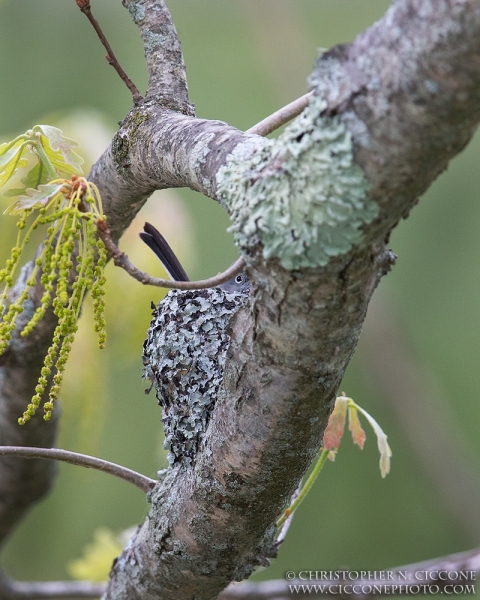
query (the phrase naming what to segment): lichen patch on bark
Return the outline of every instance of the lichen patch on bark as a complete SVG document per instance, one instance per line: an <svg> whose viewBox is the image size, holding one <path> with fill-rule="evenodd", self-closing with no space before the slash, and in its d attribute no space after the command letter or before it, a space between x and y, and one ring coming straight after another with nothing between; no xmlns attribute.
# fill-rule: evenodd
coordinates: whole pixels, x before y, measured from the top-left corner
<svg viewBox="0 0 480 600"><path fill-rule="evenodd" d="M270 140L254 158L239 143L217 175L218 197L231 215L233 224L231 228L240 247L245 250L259 242L263 245L264 258L278 257L285 268L292 270L307 267L325 266L331 257L347 253L363 239L362 226L371 222L378 215L378 205L368 197L369 185L364 173L355 162L351 135L339 118L321 115L327 104L319 98L314 98L309 106L276 140Z"/></svg>

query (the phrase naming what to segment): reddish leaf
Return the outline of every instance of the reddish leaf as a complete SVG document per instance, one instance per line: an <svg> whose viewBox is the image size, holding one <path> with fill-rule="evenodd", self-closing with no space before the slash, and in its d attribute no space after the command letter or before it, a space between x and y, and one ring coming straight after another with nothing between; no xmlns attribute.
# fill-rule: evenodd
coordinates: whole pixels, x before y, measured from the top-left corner
<svg viewBox="0 0 480 600"><path fill-rule="evenodd" d="M354 443L358 445L362 450L366 439L366 435L361 425L357 409L349 403L348 409L349 423L349 429L351 433L352 437Z"/></svg>
<svg viewBox="0 0 480 600"><path fill-rule="evenodd" d="M324 434L324 448L328 450L334 449L338 449L342 437L344 432L348 399L342 395L341 397L337 397L334 410L330 416L327 427Z"/></svg>

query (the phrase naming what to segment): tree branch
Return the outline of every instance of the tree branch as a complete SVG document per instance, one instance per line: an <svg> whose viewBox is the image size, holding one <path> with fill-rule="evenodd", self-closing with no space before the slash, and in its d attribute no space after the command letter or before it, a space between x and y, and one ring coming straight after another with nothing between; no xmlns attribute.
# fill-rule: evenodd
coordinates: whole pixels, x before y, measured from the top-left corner
<svg viewBox="0 0 480 600"><path fill-rule="evenodd" d="M0 597L4 600L52 600L56 598L65 599L78 600L84 598L99 598L105 589L105 584L101 583L93 583L85 581L67 581L45 582L22 582L9 580L4 574L0 572Z"/></svg>
<svg viewBox="0 0 480 600"><path fill-rule="evenodd" d="M300 114L308 105L313 96L313 92L310 92L286 105L277 111L273 113L255 125L248 129L246 133L255 134L263 136L266 136L282 126Z"/></svg>
<svg viewBox="0 0 480 600"><path fill-rule="evenodd" d="M38 414L24 427L18 427L17 422L32 396L57 322L51 310L26 339L20 336L19 331L30 320L41 301L43 289L38 278L38 283L32 290L18 321L19 328L14 333L7 352L0 359L0 427L2 444L11 446L50 447L54 445L60 411L56 410L48 424ZM18 521L31 506L48 492L53 482L56 470L55 462L4 456L0 462L0 544L7 537ZM136 191L129 178L123 178L123 167L118 170L106 168L96 179L100 184L110 228L117 240L154 189L150 184L146 190L144 184ZM188 103L184 70L177 64L176 74L179 82L173 91L180 96L183 111L193 115L193 110ZM30 263L25 266L19 279L11 294L12 298L19 295L31 273L34 263ZM149 61L153 66L158 56L158 47L154 44L149 47ZM125 146L125 141L118 135L114 142L118 158ZM148 118L139 106L130 116L134 119ZM152 75L152 81L168 83L168 77ZM131 1L130 12L139 17L142 11L141 5L137 11ZM160 61L167 71L173 64L170 57L164 62ZM169 42L173 49L175 32L171 28ZM168 25L169 16L164 7L163 18ZM148 37L147 29L149 21L144 21L145 29L144 34ZM98 167L101 172L106 163L99 163ZM158 37L152 36L153 41L163 34L158 30ZM95 167L92 172L91 179L95 178ZM165 6L161 3L157 3L157 8Z"/></svg>
<svg viewBox="0 0 480 600"><path fill-rule="evenodd" d="M382 596L399 595L399 586L403 587L401 594L418 594L420 586L438 587L438 592L453 584L464 588L464 593L470 593L466 587L474 588L477 576L480 571L480 549L476 549L416 563L384 570L377 572L385 574L385 579L350 579L340 574L350 572L343 569L333 570L339 573L339 577L326 576L333 571L325 571L325 578L309 579L273 580L260 583L247 582L231 585L219 595L217 600L279 600L302 597L315 598L355 598L365 600L379 596L378 591L372 589L374 585L382 585ZM343 592L338 588L344 585L349 586L356 585L355 589L349 588ZM314 584L324 586L324 591L314 591ZM462 578L457 577L459 573L465 574ZM308 577L309 571L305 571L304 577ZM311 592L307 591L310 584ZM300 590L295 586L300 586Z"/></svg>
<svg viewBox="0 0 480 600"><path fill-rule="evenodd" d="M134 104L136 104L143 99L138 89L128 76L119 63L115 55L98 22L93 15L91 11L90 0L76 0L77 4L82 12L86 16L93 27L102 44L105 48L107 52L106 58L108 62L116 71L131 93Z"/></svg>
<svg viewBox="0 0 480 600"><path fill-rule="evenodd" d="M133 20L139 27L144 45L144 50L149 78L147 97L156 101L163 105L181 113L192 116L194 115L194 108L189 101L185 67L179 39L169 11L164 0L123 0L123 5L128 9Z"/></svg>
<svg viewBox="0 0 480 600"><path fill-rule="evenodd" d="M428 581L428 585L435 586L442 590L448 585L455 584L464 587L473 584L480 571L480 549L473 550L382 571L390 576L386 581L378 579L373 582L382 586L385 595L393 595L399 590L392 587L402 585L403 594L411 593L418 594L417 587ZM231 585L219 595L217 600L281 600L288 598L297 598L299 594L294 587L316 584L324 585L325 590L321 593L310 592L301 593L301 597L330 597L335 598L347 596L338 592L339 585L351 585L352 583L367 590L372 588L372 580L359 579L351 580L340 578L276 580L258 583L246 582ZM105 584L95 584L80 581L36 582L31 583L11 581L0 572L0 597L10 600L29 600L63 598L94 598L100 596L105 589ZM367 600L379 594L372 592L352 592L347 597ZM465 576L460 579L454 575L462 572ZM418 577L418 573L425 577L424 581ZM449 571L453 576L448 577Z"/></svg>
<svg viewBox="0 0 480 600"><path fill-rule="evenodd" d="M131 483L146 493L152 490L157 481L125 467L99 458L78 453L55 448L40 448L17 446L0 446L0 456L18 456L30 459L48 459L66 462L75 465L102 471Z"/></svg>

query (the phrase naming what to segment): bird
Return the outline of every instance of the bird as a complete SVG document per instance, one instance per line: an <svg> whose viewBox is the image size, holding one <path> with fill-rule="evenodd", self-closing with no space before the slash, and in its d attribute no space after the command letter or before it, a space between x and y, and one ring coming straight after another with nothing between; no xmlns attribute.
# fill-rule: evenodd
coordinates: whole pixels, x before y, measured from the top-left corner
<svg viewBox="0 0 480 600"><path fill-rule="evenodd" d="M186 273L172 249L165 238L151 223L145 222L143 230L139 235L143 242L149 246L162 263L172 280L186 282L190 281ZM243 271L217 287L228 293L249 293L250 289L250 281Z"/></svg>

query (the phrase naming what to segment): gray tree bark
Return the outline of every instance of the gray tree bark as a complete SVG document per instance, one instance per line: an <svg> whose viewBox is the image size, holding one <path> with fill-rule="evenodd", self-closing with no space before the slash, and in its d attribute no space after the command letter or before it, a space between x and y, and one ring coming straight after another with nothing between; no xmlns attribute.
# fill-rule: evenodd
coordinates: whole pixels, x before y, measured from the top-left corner
<svg viewBox="0 0 480 600"><path fill-rule="evenodd" d="M114 565L104 599L211 599L232 581L243 579L275 553L274 524L318 450L337 391L356 344L373 290L395 260L385 244L391 231L453 157L467 145L480 120L480 0L397 0L380 20L349 45L336 47L318 58L310 83L316 94L309 106L275 142L239 131L224 123L196 119L189 103L182 58L174 27L163 0L122 0L141 30L150 77L147 95L127 116L111 144L88 176L100 189L112 235L117 240L154 189L187 186L220 202L231 215L239 248L245 257L253 288L250 303L239 310L231 321L231 339L216 403L193 464L177 463L149 495L150 514ZM2 444L52 445L56 426L35 420L20 430L13 423L30 399L54 325L52 318L38 329L35 340L15 338L3 362L0 381L0 439ZM26 509L47 490L54 473L40 461L0 460L0 535L5 538ZM34 310L40 292L36 289L28 310Z"/></svg>

